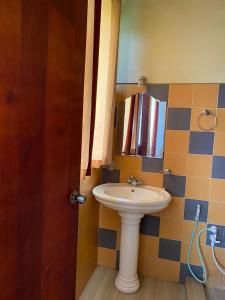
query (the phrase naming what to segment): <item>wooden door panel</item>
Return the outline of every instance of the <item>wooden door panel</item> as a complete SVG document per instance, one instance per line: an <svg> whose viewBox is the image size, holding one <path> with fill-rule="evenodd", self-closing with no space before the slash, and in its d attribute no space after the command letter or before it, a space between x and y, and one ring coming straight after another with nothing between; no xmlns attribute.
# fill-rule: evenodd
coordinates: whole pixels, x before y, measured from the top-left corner
<svg viewBox="0 0 225 300"><path fill-rule="evenodd" d="M42 271L44 269L42 290L43 294L43 299L72 299L74 295L75 283L75 243L74 239L76 227L75 219L78 207L72 207L69 201L69 195L71 191L69 187L70 151L71 136L70 127L72 108L76 103L73 82L73 46L75 42L74 37L74 27L55 9L50 7L49 18L49 30L48 51L47 74L46 99L45 108L45 155L44 162L45 166L44 177L44 190L45 200L44 205L43 228ZM72 134L76 139L75 127ZM79 169L79 162L75 167ZM81 123L81 118L76 121ZM64 234L56 234L61 231Z"/></svg>
<svg viewBox="0 0 225 300"><path fill-rule="evenodd" d="M40 279L41 267L41 255L43 224L42 220L43 216L43 204L45 200L45 196L43 192L44 149L45 106L46 82L46 68L48 45L48 4L42 1L32 0L22 0L21 29L21 84L20 88L21 92L18 111L19 175L18 182L20 199L17 200L19 204L18 219L18 275L19 281L18 298L25 300L32 299L36 300L41 299L41 283Z"/></svg>
<svg viewBox="0 0 225 300"><path fill-rule="evenodd" d="M0 234L1 238L0 255L0 300L73 300L75 293L75 262L78 207L69 204L69 194L74 189L79 189L83 88L86 32L87 1L73 0L69 1L21 0L0 0L0 153ZM64 11L72 9L73 23Z"/></svg>
<svg viewBox="0 0 225 300"><path fill-rule="evenodd" d="M0 12L0 103L0 235L1 239L0 252L0 298L5 300L16 299L17 293L17 259L18 255L17 248L17 213L18 181L18 162L17 139L17 118L19 94L20 64L20 26L21 4L19 0L10 1L6 0L2 0Z"/></svg>
<svg viewBox="0 0 225 300"><path fill-rule="evenodd" d="M77 17L77 11L75 10L75 6L76 6L75 2L80 2L82 1L66 0L48 0L48 2L60 12L64 17L68 21L73 24L74 24L75 20Z"/></svg>

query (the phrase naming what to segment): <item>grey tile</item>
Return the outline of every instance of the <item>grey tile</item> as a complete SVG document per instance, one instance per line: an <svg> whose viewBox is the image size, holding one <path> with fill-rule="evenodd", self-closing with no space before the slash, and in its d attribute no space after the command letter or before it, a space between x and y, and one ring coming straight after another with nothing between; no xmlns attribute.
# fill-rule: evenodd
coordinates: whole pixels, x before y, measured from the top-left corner
<svg viewBox="0 0 225 300"><path fill-rule="evenodd" d="M197 132L191 131L193 132L190 132L189 152L189 153L196 154L204 154L211 155L213 152L214 134L213 132Z"/></svg>
<svg viewBox="0 0 225 300"><path fill-rule="evenodd" d="M219 90L218 103L218 107L221 108L225 108L225 84L220 84L219 86Z"/></svg>
<svg viewBox="0 0 225 300"><path fill-rule="evenodd" d="M217 228L217 240L221 242L221 243L215 245L215 247L224 248L225 248L225 226L214 224L207 224L207 228L211 227L212 226L216 226ZM210 235L212 234L211 232L207 231L206 242L207 245L211 245Z"/></svg>
<svg viewBox="0 0 225 300"><path fill-rule="evenodd" d="M101 168L101 183L119 183L120 181L120 170L116 169L112 170L110 170L107 168L103 168L105 167Z"/></svg>
<svg viewBox="0 0 225 300"><path fill-rule="evenodd" d="M164 175L164 179L163 184L166 190L173 196L180 197L184 197L185 193L186 181L186 177L184 176L168 175Z"/></svg>
<svg viewBox="0 0 225 300"><path fill-rule="evenodd" d="M180 261L181 243L181 241L173 240L166 239L160 238L159 245L159 258L168 259L166 260Z"/></svg>
<svg viewBox="0 0 225 300"><path fill-rule="evenodd" d="M190 128L191 112L191 108L170 108L168 109L167 128L169 130L189 130Z"/></svg>
<svg viewBox="0 0 225 300"><path fill-rule="evenodd" d="M213 159L212 176L212 178L225 179L225 157L223 156L214 156Z"/></svg>
<svg viewBox="0 0 225 300"><path fill-rule="evenodd" d="M168 101L169 85L167 84L148 84L147 87L147 93L148 93L155 98L162 101Z"/></svg>
<svg viewBox="0 0 225 300"><path fill-rule="evenodd" d="M142 219L141 221L140 228L140 233L146 235L155 236L159 236L160 220L160 218L156 216L145 215Z"/></svg>
<svg viewBox="0 0 225 300"><path fill-rule="evenodd" d="M145 172L158 172L162 170L163 170L163 159L161 158L155 158L147 157L143 157L142 160L142 171Z"/></svg>
<svg viewBox="0 0 225 300"><path fill-rule="evenodd" d="M187 277L192 277L191 273L190 272L187 264L183 263L181 263L180 266L180 283L185 283L186 276ZM201 281L203 278L203 268L200 266L194 265L190 265L193 272Z"/></svg>
<svg viewBox="0 0 225 300"><path fill-rule="evenodd" d="M195 220L195 217L198 203L201 207L200 216L200 222L207 222L208 216L208 201L198 200L189 199L185 199L184 220Z"/></svg>
<svg viewBox="0 0 225 300"><path fill-rule="evenodd" d="M116 249L117 232L114 230L107 229L103 228L99 228L98 237L98 246L100 247L112 249Z"/></svg>

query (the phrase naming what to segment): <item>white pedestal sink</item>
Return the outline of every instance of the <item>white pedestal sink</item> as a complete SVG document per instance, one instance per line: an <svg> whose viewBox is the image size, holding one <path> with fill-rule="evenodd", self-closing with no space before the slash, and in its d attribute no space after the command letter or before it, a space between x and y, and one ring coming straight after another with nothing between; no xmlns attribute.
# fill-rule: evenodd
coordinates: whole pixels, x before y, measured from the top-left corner
<svg viewBox="0 0 225 300"><path fill-rule="evenodd" d="M171 195L162 189L143 185L136 187L123 183L110 183L97 186L93 189L93 193L97 201L98 201L107 207L117 211L121 217L121 232L120 255L119 272L115 280L116 289L124 293L131 293L135 292L139 289L140 283L137 273L139 240L139 227L141 219L144 215L159 211L167 207L171 200Z"/></svg>

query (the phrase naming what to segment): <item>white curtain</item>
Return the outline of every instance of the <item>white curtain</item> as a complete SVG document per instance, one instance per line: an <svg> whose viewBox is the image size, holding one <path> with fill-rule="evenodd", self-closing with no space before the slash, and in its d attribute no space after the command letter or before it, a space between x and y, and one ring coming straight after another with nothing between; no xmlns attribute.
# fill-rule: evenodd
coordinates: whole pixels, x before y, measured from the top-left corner
<svg viewBox="0 0 225 300"><path fill-rule="evenodd" d="M87 24L86 47L85 71L84 86L83 116L82 135L81 167L81 178L83 179L85 176L88 164L89 158L90 131L91 121L91 114L92 92L92 85L93 63L93 57L94 35L94 1L90 0L88 2Z"/></svg>
<svg viewBox="0 0 225 300"><path fill-rule="evenodd" d="M92 167L99 167L102 165L106 165L111 163L112 157L113 133L114 112L115 104L115 83L116 75L117 53L119 29L121 0L103 0L102 5L100 40L99 65L97 92L96 110L93 151L92 156Z"/></svg>
<svg viewBox="0 0 225 300"><path fill-rule="evenodd" d="M96 107L94 137L92 156L92 167L97 168L102 165L109 164L112 158L113 130L115 100L115 82L117 58L117 52L119 29L120 12L121 0L102 0L100 38L98 77ZM85 76L84 89L84 101L83 120L82 143L81 176L81 178L84 178L88 164L89 158L91 106L92 84L93 60L93 48L94 26L94 0L88 0L88 7L87 39L86 50Z"/></svg>

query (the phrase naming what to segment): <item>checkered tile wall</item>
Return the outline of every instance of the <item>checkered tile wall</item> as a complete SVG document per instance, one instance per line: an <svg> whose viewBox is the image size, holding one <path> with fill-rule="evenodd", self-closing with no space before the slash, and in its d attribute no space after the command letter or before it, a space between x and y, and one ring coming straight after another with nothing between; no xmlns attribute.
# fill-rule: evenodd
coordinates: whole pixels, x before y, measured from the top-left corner
<svg viewBox="0 0 225 300"><path fill-rule="evenodd" d="M117 169L111 173L106 169L102 169L102 182L125 182L128 176L133 175L143 180L145 184L165 187L173 197L172 202L168 208L153 216L145 216L141 222L140 233L139 272L147 276L153 276L164 279L183 282L189 274L186 263L188 245L194 224L194 217L197 204L202 206L199 229L215 224L218 228L218 237L221 241L216 250L217 256L221 264L225 264L225 84L177 84L163 85L147 85L147 92L160 99L168 101L167 126L165 138L165 151L163 159L159 159L119 156L114 157ZM120 221L117 213L101 206L99 224L99 264L112 267L118 267L119 253ZM213 288L219 288L225 285L225 280L216 270L211 259L209 235L204 235L201 240L201 247L206 259L210 274L208 285ZM212 110L217 116L218 122L215 130L204 132L198 127L197 120L199 113L206 108ZM193 250L191 262L196 273L202 276L202 270L195 250ZM118 85L120 99L128 97L127 90L131 93L132 89L130 85ZM210 128L214 121L210 116L202 119L202 125ZM173 170L173 175L163 175L158 172L167 168ZM138 87L134 84L133 93L138 92Z"/></svg>

